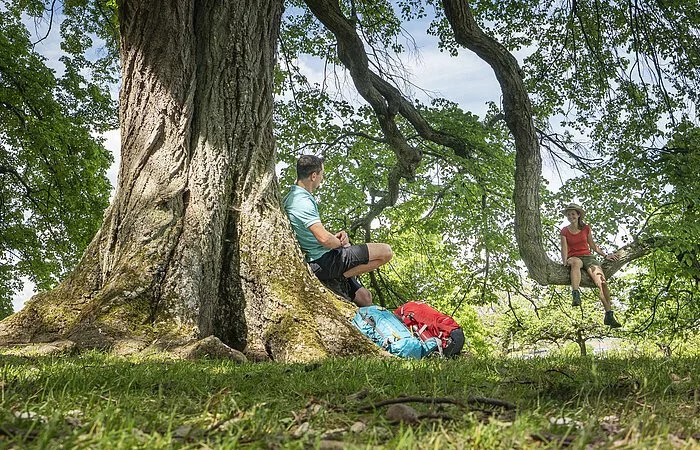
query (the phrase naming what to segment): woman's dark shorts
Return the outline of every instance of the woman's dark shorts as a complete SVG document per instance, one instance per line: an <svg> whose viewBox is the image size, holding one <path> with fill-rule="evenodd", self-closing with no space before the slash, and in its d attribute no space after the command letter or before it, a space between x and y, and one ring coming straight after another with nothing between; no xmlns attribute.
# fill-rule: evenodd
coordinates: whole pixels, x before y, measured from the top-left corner
<svg viewBox="0 0 700 450"><path fill-rule="evenodd" d="M313 261L309 262L310 267L319 280L324 280L343 277L343 274L348 270L362 264L367 264L369 260L368 248L366 244L359 244L346 247L337 248L329 251L319 258Z"/></svg>
<svg viewBox="0 0 700 450"><path fill-rule="evenodd" d="M578 256L578 258L582 261L584 270L588 270L589 267L594 266L601 266L601 263L595 256L591 255L587 255L583 256Z"/></svg>

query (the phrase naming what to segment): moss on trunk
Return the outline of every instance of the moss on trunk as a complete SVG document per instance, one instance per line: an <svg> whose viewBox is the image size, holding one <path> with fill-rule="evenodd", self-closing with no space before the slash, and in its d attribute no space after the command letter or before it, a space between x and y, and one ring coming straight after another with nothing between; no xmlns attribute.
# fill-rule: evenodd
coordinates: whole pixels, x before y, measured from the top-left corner
<svg viewBox="0 0 700 450"><path fill-rule="evenodd" d="M280 207L280 192L274 173L275 158L272 122L273 67L282 8L282 0L249 0L206 5L190 0L167 2L119 2L122 71L120 114L122 141L118 191L101 228L74 272L54 290L35 296L23 310L0 323L0 344L71 339L80 348L110 348L124 341L166 349L213 335L224 343L258 358L294 361L378 351L347 323L353 308L337 301L309 272L293 240L287 219Z"/></svg>

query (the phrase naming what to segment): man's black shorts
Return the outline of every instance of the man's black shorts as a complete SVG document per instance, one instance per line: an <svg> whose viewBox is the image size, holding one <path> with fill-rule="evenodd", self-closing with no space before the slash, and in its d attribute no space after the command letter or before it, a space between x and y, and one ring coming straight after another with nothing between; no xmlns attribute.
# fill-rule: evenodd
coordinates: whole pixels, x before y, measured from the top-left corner
<svg viewBox="0 0 700 450"><path fill-rule="evenodd" d="M359 244L346 247L337 248L329 251L319 258L309 263L312 270L319 280L324 280L343 277L343 275L346 271L359 265L366 264L369 262L369 256L367 244Z"/></svg>
<svg viewBox="0 0 700 450"><path fill-rule="evenodd" d="M359 289L364 287L360 281L356 277L346 278L342 276L339 278L321 280L322 284L341 297L349 301L354 301L355 299L356 293Z"/></svg>

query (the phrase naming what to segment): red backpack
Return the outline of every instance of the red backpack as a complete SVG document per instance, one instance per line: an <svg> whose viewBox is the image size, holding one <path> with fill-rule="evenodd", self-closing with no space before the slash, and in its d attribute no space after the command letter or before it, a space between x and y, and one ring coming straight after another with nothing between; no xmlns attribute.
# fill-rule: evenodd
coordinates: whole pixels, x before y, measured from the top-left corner
<svg viewBox="0 0 700 450"><path fill-rule="evenodd" d="M443 349L448 345L451 331L460 328L459 324L451 317L436 310L424 302L411 301L400 306L395 310L394 314L401 319L403 323L424 341L436 337L441 339Z"/></svg>

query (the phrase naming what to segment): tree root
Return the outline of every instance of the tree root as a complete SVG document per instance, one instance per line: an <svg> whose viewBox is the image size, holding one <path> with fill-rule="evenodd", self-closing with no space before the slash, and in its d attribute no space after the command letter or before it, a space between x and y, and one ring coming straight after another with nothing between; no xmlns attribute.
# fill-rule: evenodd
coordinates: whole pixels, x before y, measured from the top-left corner
<svg viewBox="0 0 700 450"><path fill-rule="evenodd" d="M177 359L191 360L204 358L219 359L228 359L240 363L248 362L246 356L242 353L228 346L215 336L210 336L196 341L182 342L154 342L149 345L144 341L133 339L126 339L115 341L113 345L103 349L119 356L143 355L150 356L157 354L162 354ZM73 354L77 353L81 350L89 347L82 348L73 341L69 340L58 340L53 342L12 345L5 346L10 354L29 357L40 357Z"/></svg>

